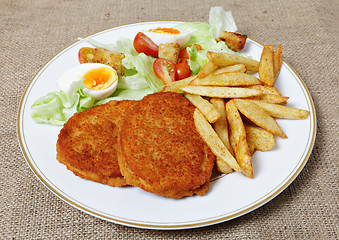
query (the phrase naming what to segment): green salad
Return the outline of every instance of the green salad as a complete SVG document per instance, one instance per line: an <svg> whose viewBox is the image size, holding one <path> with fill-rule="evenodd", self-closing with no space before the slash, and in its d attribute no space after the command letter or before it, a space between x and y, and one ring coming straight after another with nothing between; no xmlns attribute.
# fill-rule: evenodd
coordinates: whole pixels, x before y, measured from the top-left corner
<svg viewBox="0 0 339 240"><path fill-rule="evenodd" d="M145 96L152 93L157 92L164 86L163 80L154 72L154 63L157 58L153 56L138 52L134 47L132 39L121 39L114 43L110 44L101 43L91 39L79 39L94 47L106 49L110 51L122 53L124 57L121 62L124 68L124 74L118 77L118 81L115 91L110 95L102 99L97 99L85 93L83 83L76 80L64 90L48 93L44 96L36 100L31 107L31 116L34 121L38 123L45 123L55 125L63 125L74 113L83 111L97 105L103 104L113 100L140 100ZM232 53L233 54L240 54L229 49L222 40L218 42L216 40L222 31L226 31L235 32L237 29L231 12L226 12L220 7L212 7L209 16L209 24L201 22L192 22L182 23L172 27L172 28L189 34L189 38L186 44L181 47L186 49L188 56L187 63L190 69L190 75L196 75L208 61L206 55L207 51Z"/></svg>

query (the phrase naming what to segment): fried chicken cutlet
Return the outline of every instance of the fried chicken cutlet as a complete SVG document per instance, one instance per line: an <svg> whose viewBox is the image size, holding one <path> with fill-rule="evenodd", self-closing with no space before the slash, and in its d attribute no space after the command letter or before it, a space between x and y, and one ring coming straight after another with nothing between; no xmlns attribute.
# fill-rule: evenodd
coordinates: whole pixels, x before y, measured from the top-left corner
<svg viewBox="0 0 339 240"><path fill-rule="evenodd" d="M72 171L76 175L82 178L113 186L122 186L126 185L126 181L121 174L117 157L117 146L118 134L124 117L134 105L136 101L123 100L125 101L111 101L103 105L100 105L79 113L74 114L64 125L59 134L56 148L57 150L57 160L66 165L67 169Z"/></svg>
<svg viewBox="0 0 339 240"><path fill-rule="evenodd" d="M166 92L160 92L149 95L138 101L126 116L122 124L119 137L118 152L118 159L121 172L128 184L139 187L146 191L171 198L181 198L185 196L200 195L206 194L209 189L209 181L213 168L215 157L196 130L193 118L195 107L187 99L176 93Z"/></svg>

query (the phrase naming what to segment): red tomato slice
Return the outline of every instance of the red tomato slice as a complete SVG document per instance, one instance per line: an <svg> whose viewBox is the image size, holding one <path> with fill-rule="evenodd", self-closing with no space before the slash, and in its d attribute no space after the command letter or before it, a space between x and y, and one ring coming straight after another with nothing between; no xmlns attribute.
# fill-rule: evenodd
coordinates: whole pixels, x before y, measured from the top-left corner
<svg viewBox="0 0 339 240"><path fill-rule="evenodd" d="M180 80L189 77L191 74L191 70L189 65L187 59L183 59L183 60L176 64L175 66L176 70L176 74L175 76L176 80Z"/></svg>
<svg viewBox="0 0 339 240"><path fill-rule="evenodd" d="M79 50L78 57L80 64L87 63L91 63L94 56L94 50L93 48L85 47L84 47Z"/></svg>
<svg viewBox="0 0 339 240"><path fill-rule="evenodd" d="M139 32L134 39L133 45L134 45L135 50L139 53L144 53L147 55L149 55L157 58L158 56L158 51L159 47L149 38L144 34L141 32Z"/></svg>
<svg viewBox="0 0 339 240"><path fill-rule="evenodd" d="M179 58L182 59L189 59L189 54L187 52L187 47L186 47L182 49L181 49L179 54ZM194 45L198 51L202 50L202 49L201 45L197 44L194 44ZM190 46L192 45L188 46L188 47L192 47Z"/></svg>
<svg viewBox="0 0 339 240"><path fill-rule="evenodd" d="M165 85L175 81L175 76L176 72L175 65L171 62L167 60L162 58L159 58L155 60L153 64L153 69L156 75L162 80Z"/></svg>

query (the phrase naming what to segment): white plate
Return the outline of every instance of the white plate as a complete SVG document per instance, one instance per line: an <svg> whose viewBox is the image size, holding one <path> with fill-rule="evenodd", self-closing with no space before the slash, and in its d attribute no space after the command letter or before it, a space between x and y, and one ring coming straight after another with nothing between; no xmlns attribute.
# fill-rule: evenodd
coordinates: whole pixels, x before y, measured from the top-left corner
<svg viewBox="0 0 339 240"><path fill-rule="evenodd" d="M36 99L52 91L58 90L57 79L64 71L78 64L77 54L80 47L89 46L84 43L76 42L58 54L42 67L29 84L24 94L19 108L18 119L18 137L23 154L28 164L40 181L50 190L60 198L69 204L82 211L102 219L120 224L141 228L156 229L180 229L200 227L218 223L238 217L259 207L271 200L286 188L298 175L306 163L310 155L314 144L316 132L316 120L315 109L309 92L304 83L296 73L287 63L283 62L280 75L275 86L279 89L284 96L289 96L288 106L310 110L310 116L304 120L277 120L279 124L289 139L283 139L276 137L276 146L269 152L256 152L253 156L254 179L249 179L238 173L234 173L211 180L210 191L204 196L197 196L176 200L145 192L135 187L116 188L86 180L77 177L56 160L56 142L60 127L34 123L30 116L30 107ZM88 37L104 43L111 43L121 38L133 38L138 31L150 28L163 27L170 27L180 22L165 22L161 21L132 24L109 29L95 34ZM243 52L259 60L263 46L249 38Z"/></svg>

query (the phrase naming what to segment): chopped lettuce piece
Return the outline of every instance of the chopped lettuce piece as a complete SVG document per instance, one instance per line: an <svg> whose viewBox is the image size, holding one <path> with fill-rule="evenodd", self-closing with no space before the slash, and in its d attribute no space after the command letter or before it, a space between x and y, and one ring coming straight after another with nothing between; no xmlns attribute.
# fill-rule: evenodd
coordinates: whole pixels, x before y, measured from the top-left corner
<svg viewBox="0 0 339 240"><path fill-rule="evenodd" d="M206 23L200 22L189 22L185 23L179 24L173 27L174 28L179 30L180 31L190 34L190 38L185 47L197 43L198 45L211 40L214 38L209 34L210 29L210 25Z"/></svg>
<svg viewBox="0 0 339 240"><path fill-rule="evenodd" d="M31 116L34 121L38 123L46 123L54 125L63 125L74 113L78 112L83 111L93 106L94 102L93 98L84 94L81 88L75 92L69 93L71 94L66 94L61 91L48 93L47 95L37 99L31 107Z"/></svg>
<svg viewBox="0 0 339 240"><path fill-rule="evenodd" d="M118 100L116 101L125 100L140 100L145 96L154 92L149 88L145 88L145 89L134 90L128 89L117 89L113 95L105 99L103 99L95 103L95 105L99 105L104 104L112 100Z"/></svg>
<svg viewBox="0 0 339 240"><path fill-rule="evenodd" d="M222 31L236 32L237 28L231 11L227 11L227 13L222 7L218 6L215 6L217 7L212 7L210 10L209 19L210 27L211 25L210 31L210 35L215 39L219 38L220 35Z"/></svg>
<svg viewBox="0 0 339 240"><path fill-rule="evenodd" d="M193 45L192 47L188 47L187 50L189 57L188 63L192 72L193 75L195 75L199 73L203 65L205 65L208 61L207 57L206 56L206 51L202 50L198 51L196 47Z"/></svg>
<svg viewBox="0 0 339 240"><path fill-rule="evenodd" d="M156 59L150 56L147 56L143 53L141 53L136 56L134 56L130 54L126 54L125 57L122 61L123 66L128 69L135 69L138 73L134 75L125 77L125 81L127 82L131 79L135 81L135 80L140 79L140 81L145 81L148 85L153 91L154 92L158 92L163 86L164 85L161 79L157 77L153 70L153 62Z"/></svg>

